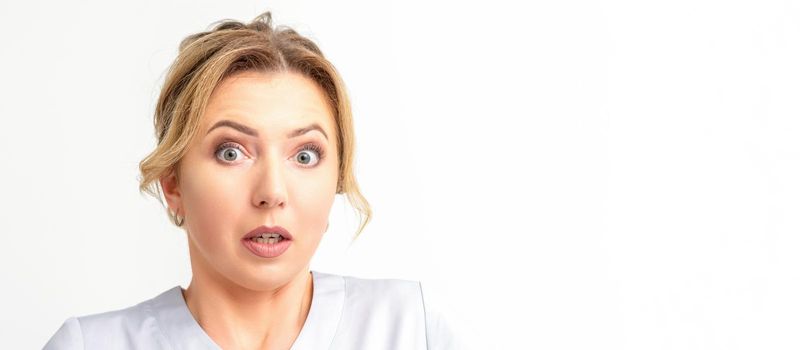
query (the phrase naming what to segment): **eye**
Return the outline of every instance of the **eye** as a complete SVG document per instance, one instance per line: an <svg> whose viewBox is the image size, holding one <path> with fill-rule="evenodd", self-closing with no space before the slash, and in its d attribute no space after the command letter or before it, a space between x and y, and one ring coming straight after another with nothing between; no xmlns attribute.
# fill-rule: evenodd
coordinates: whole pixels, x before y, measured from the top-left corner
<svg viewBox="0 0 800 350"><path fill-rule="evenodd" d="M310 143L303 146L297 154L296 158L298 162L306 166L310 167L316 165L324 156L324 152L321 147L313 143Z"/></svg>
<svg viewBox="0 0 800 350"><path fill-rule="evenodd" d="M237 153L243 152L242 148L238 144L227 142L229 143L224 143L219 146L216 150L215 154L218 158L224 162L229 163L235 161L237 157ZM220 159L220 153L223 156Z"/></svg>

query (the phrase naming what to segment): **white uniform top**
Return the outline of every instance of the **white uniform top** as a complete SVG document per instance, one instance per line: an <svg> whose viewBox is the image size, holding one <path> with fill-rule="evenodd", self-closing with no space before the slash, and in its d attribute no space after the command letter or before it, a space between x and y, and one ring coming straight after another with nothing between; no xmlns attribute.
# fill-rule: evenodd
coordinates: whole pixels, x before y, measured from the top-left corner
<svg viewBox="0 0 800 350"><path fill-rule="evenodd" d="M368 279L311 271L313 280L313 294L308 316L290 350L349 349L463 349L443 315L423 296L421 282L398 279ZM127 308L89 315L68 318L44 346L44 350L69 349L192 349L222 349L205 332L190 313L178 284L153 298Z"/></svg>

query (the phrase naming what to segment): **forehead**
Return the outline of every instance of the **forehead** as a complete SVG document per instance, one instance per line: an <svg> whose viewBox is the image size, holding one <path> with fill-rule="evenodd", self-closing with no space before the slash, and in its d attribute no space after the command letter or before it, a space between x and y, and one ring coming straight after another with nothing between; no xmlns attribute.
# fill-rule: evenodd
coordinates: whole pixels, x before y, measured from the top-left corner
<svg viewBox="0 0 800 350"><path fill-rule="evenodd" d="M206 130L219 120L230 119L241 122L268 133L281 131L317 122L330 133L333 128L333 114L327 98L322 89L312 80L302 75L292 72L269 73L252 71L247 71L235 74L223 80L212 92L202 119L202 129Z"/></svg>

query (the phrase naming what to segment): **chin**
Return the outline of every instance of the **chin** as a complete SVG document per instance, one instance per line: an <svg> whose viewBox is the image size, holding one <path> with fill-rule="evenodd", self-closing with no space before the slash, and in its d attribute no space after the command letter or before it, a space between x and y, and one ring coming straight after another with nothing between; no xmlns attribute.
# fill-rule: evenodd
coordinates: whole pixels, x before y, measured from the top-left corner
<svg viewBox="0 0 800 350"><path fill-rule="evenodd" d="M284 285L292 280L295 276L295 272L293 268L282 264L266 264L252 269L248 269L237 282L241 286L254 291L269 291Z"/></svg>

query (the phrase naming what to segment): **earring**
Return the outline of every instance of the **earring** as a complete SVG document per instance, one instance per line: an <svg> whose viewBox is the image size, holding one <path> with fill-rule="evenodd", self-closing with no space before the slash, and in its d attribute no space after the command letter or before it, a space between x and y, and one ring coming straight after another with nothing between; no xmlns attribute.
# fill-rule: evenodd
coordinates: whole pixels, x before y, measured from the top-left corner
<svg viewBox="0 0 800 350"><path fill-rule="evenodd" d="M171 211L171 216L173 217L173 221L178 227L182 226L185 220L185 217L179 217L178 213L177 212L173 213Z"/></svg>

